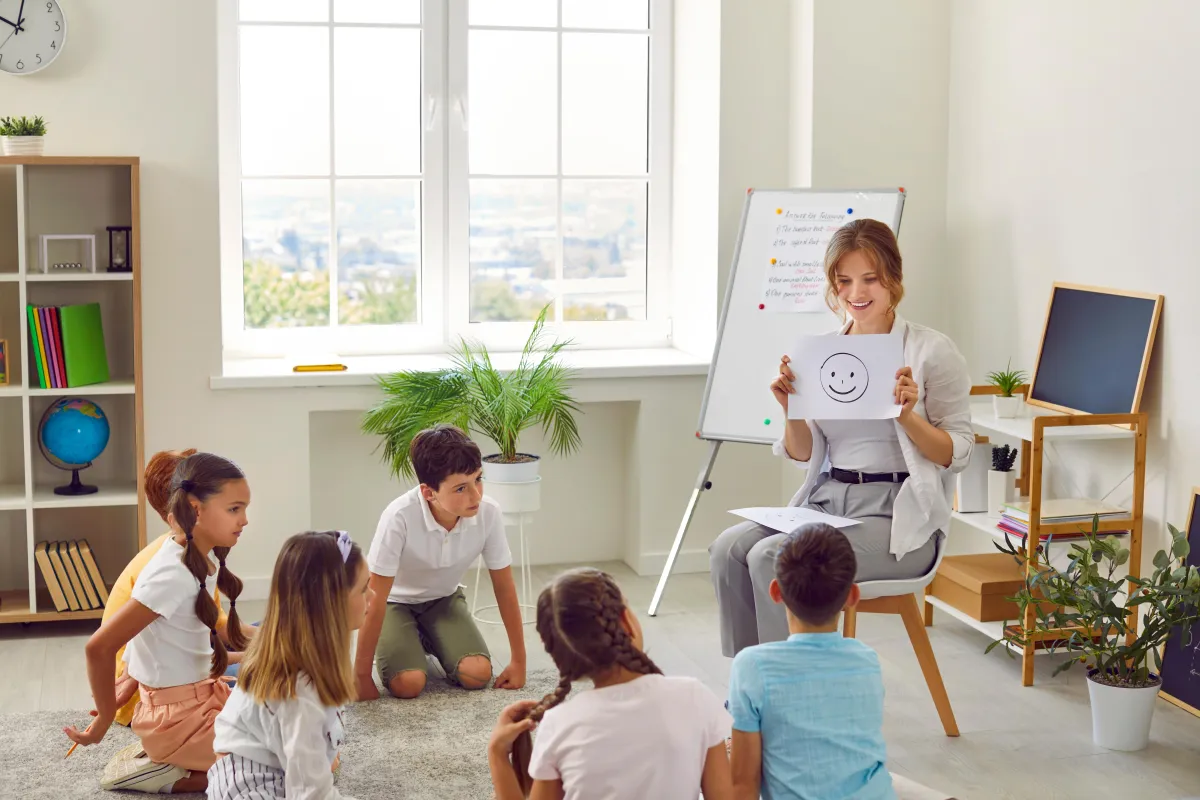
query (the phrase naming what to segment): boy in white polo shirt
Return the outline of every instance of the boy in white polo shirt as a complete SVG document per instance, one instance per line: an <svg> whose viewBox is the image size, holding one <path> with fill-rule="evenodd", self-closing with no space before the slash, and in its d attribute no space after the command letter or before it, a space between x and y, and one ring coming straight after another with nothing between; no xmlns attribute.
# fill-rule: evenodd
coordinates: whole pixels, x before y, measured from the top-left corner
<svg viewBox="0 0 1200 800"><path fill-rule="evenodd" d="M428 680L426 654L435 655L450 681L468 689L484 689L493 675L490 653L469 611L460 583L466 571L481 554L488 569L510 646L511 661L496 679L495 688L519 689L525 685L526 661L522 621L511 566L512 559L498 503L483 495L481 454L477 445L455 426L441 425L422 432L413 441L409 452L419 485L392 502L382 514L367 558L374 598L359 633L355 663L360 701L380 697L371 673L374 661L389 692L398 698L416 698Z"/></svg>

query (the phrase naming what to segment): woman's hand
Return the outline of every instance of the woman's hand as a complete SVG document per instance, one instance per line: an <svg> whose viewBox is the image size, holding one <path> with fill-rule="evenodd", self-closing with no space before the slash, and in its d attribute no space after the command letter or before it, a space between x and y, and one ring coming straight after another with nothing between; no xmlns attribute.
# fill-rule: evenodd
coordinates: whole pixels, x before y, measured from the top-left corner
<svg viewBox="0 0 1200 800"><path fill-rule="evenodd" d="M912 371L910 367L906 366L897 371L896 378L896 384L894 390L895 403L902 405L900 421L904 421L911 415L919 396L918 388L912 376Z"/></svg>
<svg viewBox="0 0 1200 800"><path fill-rule="evenodd" d="M774 396L786 413L788 408L788 397L795 392L793 385L795 377L789 367L790 359L786 354L781 359L778 377L769 385Z"/></svg>
<svg viewBox="0 0 1200 800"><path fill-rule="evenodd" d="M489 749L492 753L507 755L511 752L513 743L520 734L532 730L535 726L535 722L526 716L533 707L537 705L537 700L523 700L512 704L506 707L499 716L489 742Z"/></svg>

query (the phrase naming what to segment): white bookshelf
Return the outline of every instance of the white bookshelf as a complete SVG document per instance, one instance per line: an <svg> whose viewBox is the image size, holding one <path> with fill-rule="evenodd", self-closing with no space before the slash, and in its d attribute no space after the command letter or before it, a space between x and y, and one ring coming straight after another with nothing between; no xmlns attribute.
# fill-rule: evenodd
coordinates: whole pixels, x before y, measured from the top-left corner
<svg viewBox="0 0 1200 800"><path fill-rule="evenodd" d="M0 386L0 442L21 442L20 448L0 449L0 624L100 618L103 610L56 612L33 555L37 543L87 539L109 587L125 565L145 544L144 491L140 479L144 466L141 347L139 162L137 158L0 157L0 339L7 340L9 385ZM104 383L72 388L40 388L31 352L26 306L99 302L111 379ZM92 466L80 472L82 482L99 488L94 494L72 496L56 494L55 487L69 484L72 475L54 467L41 455L36 429L46 408L64 396L92 399L105 413L111 430L108 445ZM87 233L96 236L96 272L48 274L39 271L39 235ZM130 225L131 273L109 273L107 225Z"/></svg>

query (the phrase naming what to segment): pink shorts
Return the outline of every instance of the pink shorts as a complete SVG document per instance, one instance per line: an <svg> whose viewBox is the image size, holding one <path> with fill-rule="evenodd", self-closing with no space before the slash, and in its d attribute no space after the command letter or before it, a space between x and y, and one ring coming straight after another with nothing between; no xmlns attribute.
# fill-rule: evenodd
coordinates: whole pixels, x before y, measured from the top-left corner
<svg viewBox="0 0 1200 800"><path fill-rule="evenodd" d="M140 702L136 707L131 727L140 740L147 756L154 762L175 765L192 771L205 772L216 762L216 756L213 750L215 720L230 694L230 688L225 679L210 679L193 684L159 689L140 687Z"/></svg>

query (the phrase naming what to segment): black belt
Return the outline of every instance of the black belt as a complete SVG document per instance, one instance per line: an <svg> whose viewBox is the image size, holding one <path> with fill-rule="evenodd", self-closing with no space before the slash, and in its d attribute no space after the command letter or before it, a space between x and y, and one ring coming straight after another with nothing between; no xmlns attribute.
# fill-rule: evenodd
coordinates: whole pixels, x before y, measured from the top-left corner
<svg viewBox="0 0 1200 800"><path fill-rule="evenodd" d="M909 477L909 473L902 472L871 473L831 468L830 475L833 479L843 483L848 483L852 484L881 482L902 483Z"/></svg>

